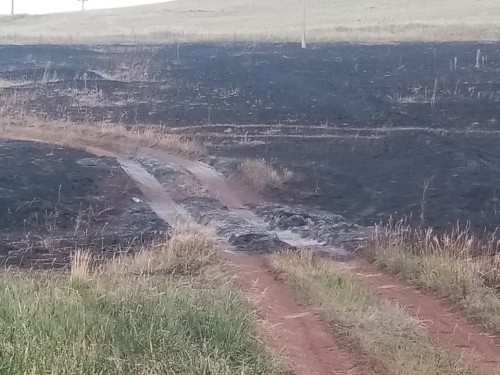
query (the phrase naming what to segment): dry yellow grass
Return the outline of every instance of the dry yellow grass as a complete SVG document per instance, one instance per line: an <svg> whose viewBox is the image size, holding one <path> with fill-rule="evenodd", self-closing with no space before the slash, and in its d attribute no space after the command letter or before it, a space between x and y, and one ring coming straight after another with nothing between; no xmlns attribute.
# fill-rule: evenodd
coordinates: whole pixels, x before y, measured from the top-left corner
<svg viewBox="0 0 500 375"><path fill-rule="evenodd" d="M395 303L379 297L357 283L348 270L342 266L316 256L310 251L305 249L300 251L289 251L268 256L271 267L278 271L281 277L288 283L330 323L333 330L343 337L347 345L358 350L361 358L373 367L378 374L421 375L419 374L463 375L472 373L464 365L451 359L449 355L430 341L420 327L421 322L411 317Z"/></svg>
<svg viewBox="0 0 500 375"><path fill-rule="evenodd" d="M4 43L119 43L197 41L299 41L301 36L302 14L302 0L181 0L141 7L36 16L21 15L0 17L0 41ZM376 43L400 41L492 41L500 39L500 3L496 0L418 0L371 0L357 1L335 0L307 0L308 40L317 42L334 41L346 41Z"/></svg>
<svg viewBox="0 0 500 375"><path fill-rule="evenodd" d="M465 230L455 230L450 233L438 235L429 230L412 230L403 222L381 226L376 226L370 245L368 255L374 258L378 265L418 286L428 289L454 301L457 305L464 309L469 316L480 321L490 328L500 332L500 297L497 292L500 285L500 257L494 254L498 247L494 237L487 240L481 241Z"/></svg>
<svg viewBox="0 0 500 375"><path fill-rule="evenodd" d="M134 151L141 147L151 147L192 156L199 156L205 152L204 147L201 143L177 134L170 134L164 127L144 126L136 126L129 130L124 126L119 124L78 124L54 121L45 121L30 117L14 118L0 117L0 138L7 138L31 140L79 148L92 147L101 147L115 151Z"/></svg>
<svg viewBox="0 0 500 375"><path fill-rule="evenodd" d="M0 89L7 88L17 87L25 85L31 83L28 81L14 81L10 80L0 79Z"/></svg>
<svg viewBox="0 0 500 375"><path fill-rule="evenodd" d="M217 244L214 233L211 229L200 226L194 223L187 223L177 227L169 234L169 238L141 249L136 255L120 257L105 265L105 272L110 272L114 274L119 274L130 273L140 275L171 274L182 275L192 275L196 274L201 270L216 262Z"/></svg>
<svg viewBox="0 0 500 375"><path fill-rule="evenodd" d="M247 159L239 166L238 170L241 176L253 185L258 191L262 191L269 187L274 188L279 188L292 177L292 172L286 169L277 169L268 162L263 159Z"/></svg>
<svg viewBox="0 0 500 375"><path fill-rule="evenodd" d="M91 271L92 255L88 250L78 250L72 254L71 258L70 271L70 275L71 281L77 282L80 281L85 281L89 279Z"/></svg>

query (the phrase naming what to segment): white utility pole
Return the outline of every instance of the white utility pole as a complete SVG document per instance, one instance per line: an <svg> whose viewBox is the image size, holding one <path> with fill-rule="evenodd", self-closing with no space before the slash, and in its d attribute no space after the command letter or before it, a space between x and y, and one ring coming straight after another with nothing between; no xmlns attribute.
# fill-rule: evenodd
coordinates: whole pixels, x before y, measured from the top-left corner
<svg viewBox="0 0 500 375"><path fill-rule="evenodd" d="M14 0L12 0L11 3L11 15L14 15Z"/></svg>
<svg viewBox="0 0 500 375"><path fill-rule="evenodd" d="M85 2L89 0L77 0L80 1L82 5L82 9L80 10L84 11L85 9Z"/></svg>
<svg viewBox="0 0 500 375"><path fill-rule="evenodd" d="M303 23L302 38L301 45L302 49L306 49L307 48L306 37L306 0L303 0Z"/></svg>

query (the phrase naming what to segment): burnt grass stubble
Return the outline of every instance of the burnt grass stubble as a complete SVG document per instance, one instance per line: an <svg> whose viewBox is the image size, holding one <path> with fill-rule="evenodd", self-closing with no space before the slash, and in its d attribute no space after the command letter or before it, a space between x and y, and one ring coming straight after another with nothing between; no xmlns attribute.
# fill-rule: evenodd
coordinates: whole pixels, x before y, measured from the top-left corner
<svg viewBox="0 0 500 375"><path fill-rule="evenodd" d="M68 263L70 252L79 249L89 249L100 257L108 257L119 251L130 251L159 236L165 225L145 203L135 203L132 198L141 196L138 190L114 159L98 158L83 151L22 141L0 141L0 265L32 268L61 267Z"/></svg>
<svg viewBox="0 0 500 375"><path fill-rule="evenodd" d="M285 186L286 194L270 191L269 196L278 202L328 210L360 225L368 225L393 217L411 216L416 223L442 230L468 223L474 231L492 231L499 225L500 151L498 144L500 128L500 45L472 43L365 45L335 44L312 45L307 52L292 44L183 44L163 46L0 46L0 79L26 83L20 86L1 89L0 98L4 114L30 113L45 119L60 119L78 122L115 122L127 125L201 126L191 131L211 143L210 153L221 159L265 158L294 171L296 177ZM59 183L56 177L49 190L56 196ZM255 128L237 128L249 124L263 125ZM407 130L384 131L399 128Z"/></svg>

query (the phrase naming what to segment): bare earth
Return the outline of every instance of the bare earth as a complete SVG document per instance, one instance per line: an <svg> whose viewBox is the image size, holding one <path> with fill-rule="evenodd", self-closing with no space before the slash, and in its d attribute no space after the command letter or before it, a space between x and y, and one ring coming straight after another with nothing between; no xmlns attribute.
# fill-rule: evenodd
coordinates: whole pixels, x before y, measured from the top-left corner
<svg viewBox="0 0 500 375"><path fill-rule="evenodd" d="M401 306L412 316L425 324L427 335L440 345L453 353L460 358L476 365L480 374L489 375L497 375L500 370L500 338L487 332L487 330L470 323L459 313L453 311L443 302L432 296L414 288L403 281L387 275L372 265L362 261L358 260L346 264L349 269L365 287L375 291L380 296L396 302Z"/></svg>
<svg viewBox="0 0 500 375"><path fill-rule="evenodd" d="M267 268L261 255L250 255L242 253L231 253L223 256L233 264L235 277L244 292L257 311L261 330L268 346L281 356L297 375L358 374L370 374L357 360L356 356L341 348L341 344L335 339L326 323L319 320L310 309L299 304L292 291L274 277L273 273Z"/></svg>

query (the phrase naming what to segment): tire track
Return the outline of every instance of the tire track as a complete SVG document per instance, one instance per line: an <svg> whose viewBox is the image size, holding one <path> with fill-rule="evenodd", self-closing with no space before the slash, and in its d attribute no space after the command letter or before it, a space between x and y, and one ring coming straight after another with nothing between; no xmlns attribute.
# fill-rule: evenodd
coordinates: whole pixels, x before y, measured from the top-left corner
<svg viewBox="0 0 500 375"><path fill-rule="evenodd" d="M306 239L295 233L289 230L269 230L268 224L264 220L248 209L244 207L245 198L239 195L237 191L233 190L229 185L224 177L211 167L203 163L191 160L159 150L142 148L140 150L141 156L158 158L166 163L175 164L182 167L197 178L201 183L209 192L214 199L216 199L238 217L242 219L258 230L272 234L276 234L281 241L292 247L309 247L334 256L346 256L347 254L345 250L341 248L328 246L312 239Z"/></svg>
<svg viewBox="0 0 500 375"><path fill-rule="evenodd" d="M381 297L398 303L411 316L424 323L427 335L436 343L452 353L457 357L475 365L480 375L500 375L500 338L487 332L481 327L470 324L464 316L448 307L436 297L420 291L403 281L383 273L376 267L363 260L349 261L345 266L348 270L360 283L364 287Z"/></svg>
<svg viewBox="0 0 500 375"><path fill-rule="evenodd" d="M427 332L428 336L442 347L477 367L480 375L500 375L500 349L497 338L489 336L475 326L470 324L459 314L449 311L434 296L426 295L392 277L379 272L372 266L360 262L346 265L349 269L361 282L364 287L374 290L377 294L384 298L395 301L404 307L408 314L427 323L428 327ZM243 208L243 199L227 184L222 176L205 164L189 160L161 151L154 150L153 155L168 163L178 164L197 177L213 196L228 207L231 211L256 227L268 231L267 224L262 219L249 210ZM237 273L237 277L248 292L256 288L260 293L266 293L266 287L258 286L262 279L265 285L273 285L266 273L266 267L260 264L259 256L232 254L231 259L242 271L246 276ZM321 249L323 245L312 241L305 240L295 233L286 231L276 232L282 241L293 246L311 246ZM282 317L271 314L267 318L275 324L284 324ZM308 366L309 372L304 372L299 368L298 374L324 374L320 368L316 373ZM348 374L349 369L338 370L331 366L332 374ZM269 306L275 307L269 300ZM273 302L278 296L273 296ZM330 253L332 249L325 250Z"/></svg>

